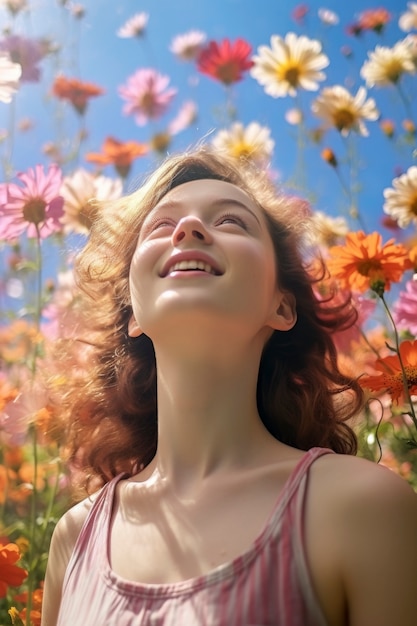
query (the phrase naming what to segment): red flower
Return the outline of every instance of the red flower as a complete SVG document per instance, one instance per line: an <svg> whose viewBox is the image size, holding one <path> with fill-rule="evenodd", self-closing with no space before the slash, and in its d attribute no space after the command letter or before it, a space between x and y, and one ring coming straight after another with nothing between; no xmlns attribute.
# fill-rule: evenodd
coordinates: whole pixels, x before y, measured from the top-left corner
<svg viewBox="0 0 417 626"><path fill-rule="evenodd" d="M227 85L240 81L243 77L243 72L248 70L253 66L253 62L248 58L252 51L250 44L241 38L237 38L233 44L228 38L219 43L211 40L202 50L199 55L197 61L197 68L200 72L209 76Z"/></svg>
<svg viewBox="0 0 417 626"><path fill-rule="evenodd" d="M0 545L0 598L5 597L7 593L8 586L12 586L15 587L20 586L27 576L27 571L15 564L20 558L20 554L18 546L12 543L9 543L5 545Z"/></svg>
<svg viewBox="0 0 417 626"><path fill-rule="evenodd" d="M83 82L77 79L73 79L62 76L58 76L54 81L52 88L53 93L57 98L69 100L78 113L82 115L85 111L89 98L98 96L103 94L104 90L93 83L87 82Z"/></svg>

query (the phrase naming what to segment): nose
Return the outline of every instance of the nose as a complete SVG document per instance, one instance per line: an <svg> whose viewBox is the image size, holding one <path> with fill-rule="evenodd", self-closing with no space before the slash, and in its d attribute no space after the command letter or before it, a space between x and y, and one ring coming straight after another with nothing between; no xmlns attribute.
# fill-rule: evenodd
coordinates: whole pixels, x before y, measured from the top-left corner
<svg viewBox="0 0 417 626"><path fill-rule="evenodd" d="M174 245L187 240L197 240L207 244L212 243L213 239L211 234L202 221L198 216L189 215L180 219L177 224L172 234L172 240Z"/></svg>

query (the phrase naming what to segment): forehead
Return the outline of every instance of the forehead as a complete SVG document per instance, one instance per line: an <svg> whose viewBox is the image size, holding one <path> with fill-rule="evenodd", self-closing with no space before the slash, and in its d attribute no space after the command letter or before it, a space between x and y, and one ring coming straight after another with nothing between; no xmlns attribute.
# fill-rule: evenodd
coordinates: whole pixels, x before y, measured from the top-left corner
<svg viewBox="0 0 417 626"><path fill-rule="evenodd" d="M199 206L218 204L222 202L233 201L244 205L259 215L261 211L256 204L246 192L235 185L231 183L223 181L210 179L202 179L184 183L171 190L160 199L153 209L156 210L160 207L171 205L187 205L198 203Z"/></svg>

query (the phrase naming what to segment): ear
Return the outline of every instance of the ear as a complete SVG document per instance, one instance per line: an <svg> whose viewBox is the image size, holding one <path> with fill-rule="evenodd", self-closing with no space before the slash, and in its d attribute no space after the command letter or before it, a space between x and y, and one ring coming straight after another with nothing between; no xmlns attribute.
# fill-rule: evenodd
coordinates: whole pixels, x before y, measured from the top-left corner
<svg viewBox="0 0 417 626"><path fill-rule="evenodd" d="M291 330L297 322L296 301L293 294L283 292L285 293L280 293L280 299L277 306L273 312L269 321L270 327L275 330L286 331Z"/></svg>
<svg viewBox="0 0 417 626"><path fill-rule="evenodd" d="M128 335L131 337L139 337L142 333L142 331L136 321L132 313L132 315L129 320L128 325Z"/></svg>

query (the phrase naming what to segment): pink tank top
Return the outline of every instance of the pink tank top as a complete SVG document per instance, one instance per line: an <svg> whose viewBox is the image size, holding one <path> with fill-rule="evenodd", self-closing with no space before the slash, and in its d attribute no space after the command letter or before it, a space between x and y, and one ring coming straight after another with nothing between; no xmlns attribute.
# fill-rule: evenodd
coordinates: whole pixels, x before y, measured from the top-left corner
<svg viewBox="0 0 417 626"><path fill-rule="evenodd" d="M109 560L110 525L116 484L123 476L116 477L103 488L93 505L80 534L66 572L61 606L57 626L284 626L326 626L326 622L313 590L306 559L304 543L304 507L310 465L319 457L332 451L314 447L303 456L289 477L260 535L243 554L202 576L172 584L146 584L131 582L120 577L111 568Z"/></svg>

